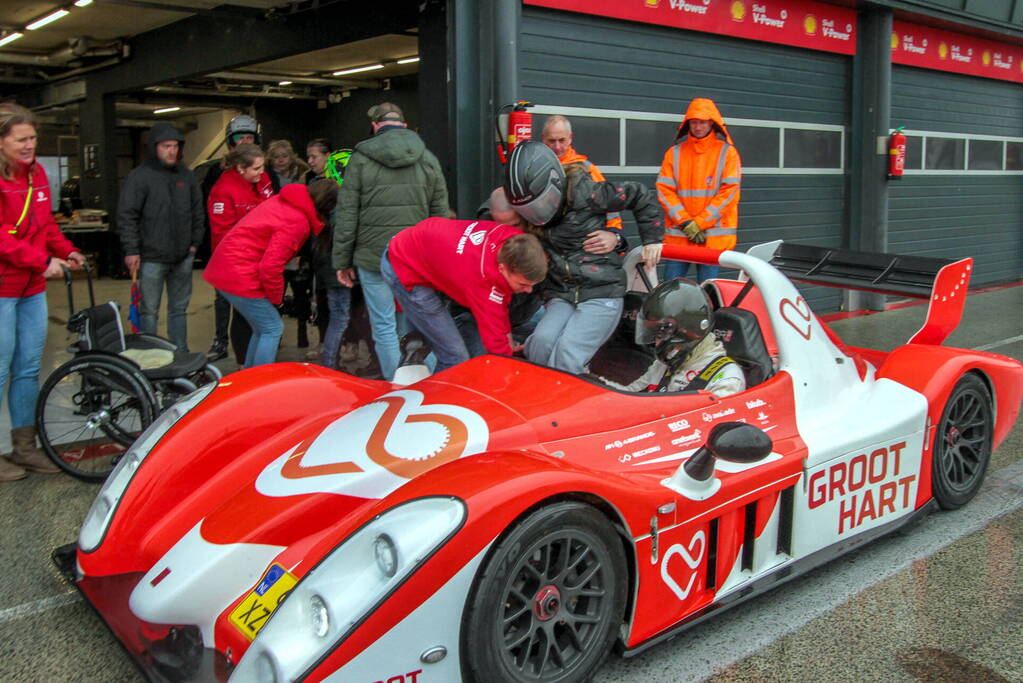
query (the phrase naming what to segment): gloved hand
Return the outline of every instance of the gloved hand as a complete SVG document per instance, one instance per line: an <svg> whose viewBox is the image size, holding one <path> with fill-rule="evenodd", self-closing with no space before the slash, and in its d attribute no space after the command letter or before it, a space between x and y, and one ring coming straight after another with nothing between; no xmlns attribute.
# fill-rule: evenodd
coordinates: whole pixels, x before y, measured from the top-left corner
<svg viewBox="0 0 1023 683"><path fill-rule="evenodd" d="M689 220L680 227L688 240L695 244L704 244L706 241L706 236L694 220Z"/></svg>

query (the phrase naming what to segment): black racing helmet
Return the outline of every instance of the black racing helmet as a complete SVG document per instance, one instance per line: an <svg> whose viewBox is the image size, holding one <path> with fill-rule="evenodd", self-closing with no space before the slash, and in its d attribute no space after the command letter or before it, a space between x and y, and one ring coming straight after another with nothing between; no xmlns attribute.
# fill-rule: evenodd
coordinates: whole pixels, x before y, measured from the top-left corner
<svg viewBox="0 0 1023 683"><path fill-rule="evenodd" d="M636 344L654 346L659 358L665 362L677 358L679 351L688 352L705 337L713 327L713 314L709 297L699 285L685 278L676 278L660 284L649 293L637 315L636 328Z"/></svg>
<svg viewBox="0 0 1023 683"><path fill-rule="evenodd" d="M557 215L561 206L565 185L565 173L556 155L543 143L532 141L526 141L516 146L509 157L505 172L504 189L512 208L528 222L538 226L546 225Z"/></svg>

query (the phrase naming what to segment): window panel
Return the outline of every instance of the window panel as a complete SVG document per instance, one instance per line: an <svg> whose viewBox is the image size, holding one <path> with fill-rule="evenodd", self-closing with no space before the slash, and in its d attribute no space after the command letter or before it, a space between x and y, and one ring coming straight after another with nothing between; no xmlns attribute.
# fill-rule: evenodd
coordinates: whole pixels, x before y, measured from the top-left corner
<svg viewBox="0 0 1023 683"><path fill-rule="evenodd" d="M925 170L961 170L965 168L965 140L948 138L928 137L926 145L926 157Z"/></svg>
<svg viewBox="0 0 1023 683"><path fill-rule="evenodd" d="M727 128L738 150L743 168L778 168L780 163L779 155L780 149L780 129L772 128L734 125Z"/></svg>
<svg viewBox="0 0 1023 683"><path fill-rule="evenodd" d="M1019 171L1023 170L1023 143L1019 142L1007 142L1006 157L1006 166L1005 170L1012 170Z"/></svg>
<svg viewBox="0 0 1023 683"><path fill-rule="evenodd" d="M918 170L923 168L923 138L919 136L906 136L906 152L904 168Z"/></svg>
<svg viewBox="0 0 1023 683"><path fill-rule="evenodd" d="M786 168L841 168L841 133L834 131L802 130L789 128L785 130L785 147L784 164Z"/></svg>
<svg viewBox="0 0 1023 683"><path fill-rule="evenodd" d="M620 165L619 148L620 131L618 119L593 117L570 116L573 136L573 146L579 153L588 157L590 161L599 166L616 166ZM543 127L548 116L534 116L534 140L541 140ZM648 164L654 166L659 161Z"/></svg>
<svg viewBox="0 0 1023 683"><path fill-rule="evenodd" d="M673 145L678 126L678 122L664 121L626 120L626 164L638 166L659 166L662 162L665 151Z"/></svg>
<svg viewBox="0 0 1023 683"><path fill-rule="evenodd" d="M971 170L1002 170L1002 141L994 140L970 140L969 149L969 164L968 168Z"/></svg>

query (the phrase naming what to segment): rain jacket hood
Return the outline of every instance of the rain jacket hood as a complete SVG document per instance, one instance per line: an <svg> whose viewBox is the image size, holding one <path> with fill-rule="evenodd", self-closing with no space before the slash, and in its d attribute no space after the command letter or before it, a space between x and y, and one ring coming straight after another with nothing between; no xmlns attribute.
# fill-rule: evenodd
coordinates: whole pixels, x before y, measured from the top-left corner
<svg viewBox="0 0 1023 683"><path fill-rule="evenodd" d="M421 159L426 148L418 134L406 128L390 126L379 131L372 137L357 144L355 149L380 164L389 168L401 168L413 165Z"/></svg>
<svg viewBox="0 0 1023 683"><path fill-rule="evenodd" d="M690 104L680 125L675 139L676 141L688 135L688 120L693 119L711 120L717 133L723 136L729 145L734 145L721 114L713 101L706 98L694 98ZM712 137L709 133L707 137Z"/></svg>
<svg viewBox="0 0 1023 683"><path fill-rule="evenodd" d="M147 161L159 167L170 168L158 159L156 152L156 145L161 142L172 140L178 141L180 153L183 153L185 141L184 136L171 124L167 122L157 122L150 128L147 145Z"/></svg>

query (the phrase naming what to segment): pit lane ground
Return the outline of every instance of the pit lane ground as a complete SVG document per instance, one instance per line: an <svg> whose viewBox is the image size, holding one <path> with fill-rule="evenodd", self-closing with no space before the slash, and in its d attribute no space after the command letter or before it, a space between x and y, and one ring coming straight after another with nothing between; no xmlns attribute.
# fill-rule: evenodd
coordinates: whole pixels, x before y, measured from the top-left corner
<svg viewBox="0 0 1023 683"><path fill-rule="evenodd" d="M594 679L599 683L648 683L770 681L1023 681L1023 524L1023 423L1019 423L992 459L985 484L975 500L959 511L938 513L742 605L630 660L611 657ZM0 681L138 681L143 679L99 619L58 574L49 559L52 548L72 541L97 488L65 476L32 475L26 480L0 485L0 545L4 560L0 588ZM1023 360L1023 286L970 295L962 324L947 343L952 346L988 350ZM906 341L920 325L927 309L914 306L836 322L832 325L849 344L888 349ZM41 379L65 360L67 304L62 283L51 283L48 295L51 323ZM189 342L195 350L209 347L213 322L212 293L197 275L189 318ZM97 300L116 299L126 305L128 285L122 281L98 281ZM306 349L295 348L294 320L288 320L281 360L303 360ZM9 450L7 407L0 416L0 449ZM218 363L226 373L238 368L230 359Z"/></svg>

